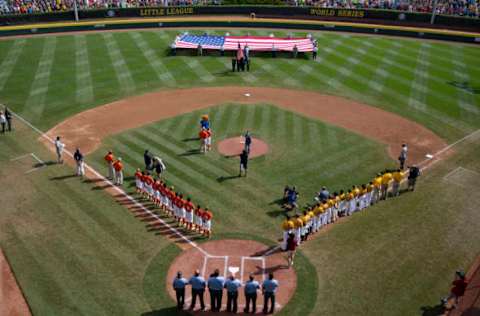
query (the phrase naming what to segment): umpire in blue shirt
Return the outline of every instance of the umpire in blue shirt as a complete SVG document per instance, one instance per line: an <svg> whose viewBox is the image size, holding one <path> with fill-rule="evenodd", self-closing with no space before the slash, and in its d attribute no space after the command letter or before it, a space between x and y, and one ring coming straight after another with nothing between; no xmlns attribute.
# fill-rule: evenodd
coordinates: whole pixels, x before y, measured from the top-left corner
<svg viewBox="0 0 480 316"><path fill-rule="evenodd" d="M268 279L263 282L262 289L264 297L264 302L263 313L266 314L268 313L268 305L269 301L271 301L271 305L269 313L273 314L274 313L275 305L275 295L279 285L277 280L274 279L274 277L273 273L269 273Z"/></svg>
<svg viewBox="0 0 480 316"><path fill-rule="evenodd" d="M223 289L224 287L225 281L224 277L220 276L219 270L215 269L214 273L209 277L207 285L210 293L211 301L211 310L214 312L219 312L221 308L222 304Z"/></svg>
<svg viewBox="0 0 480 316"><path fill-rule="evenodd" d="M189 283L191 285L192 291L192 299L190 307L191 311L195 308L197 295L199 298L202 312L204 310L205 310L204 298L204 294L206 286L206 283L203 277L200 276L200 274L199 270L196 270L193 276L190 278Z"/></svg>
<svg viewBox="0 0 480 316"><path fill-rule="evenodd" d="M249 279L246 283L245 285L244 292L246 300L246 304L245 306L244 313L249 313L250 309L250 303L252 303L252 314L256 314L256 310L257 290L261 288L258 282L259 281L254 280L254 275L250 273Z"/></svg>
<svg viewBox="0 0 480 316"><path fill-rule="evenodd" d="M182 277L182 274L179 270L176 277L173 281L173 287L176 293L177 307L181 311L184 307L185 299L185 286L189 283L186 279Z"/></svg>
<svg viewBox="0 0 480 316"><path fill-rule="evenodd" d="M241 282L232 275L231 275L225 283L225 287L227 291L227 312L230 312L237 313L238 305L238 290L241 286Z"/></svg>

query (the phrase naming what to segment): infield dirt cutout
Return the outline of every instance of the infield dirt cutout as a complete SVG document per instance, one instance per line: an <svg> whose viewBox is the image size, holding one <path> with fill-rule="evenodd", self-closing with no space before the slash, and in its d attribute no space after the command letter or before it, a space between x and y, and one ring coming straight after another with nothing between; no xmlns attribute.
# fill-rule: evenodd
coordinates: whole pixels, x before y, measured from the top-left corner
<svg viewBox="0 0 480 316"><path fill-rule="evenodd" d="M445 142L430 130L419 124L393 113L344 98L335 96L323 95L317 92L275 88L249 87L203 87L187 89L164 90L131 97L85 111L75 115L62 122L47 132L47 136L54 137L61 134L68 148L73 149L78 146L86 155L99 147L103 138L126 130L135 128L167 118L221 104L228 103L235 103L243 105L265 103L272 104L331 124L336 125L387 145L389 154L396 161L403 142L409 145L408 162L412 163L422 161L426 154L434 153L446 146Z"/></svg>
<svg viewBox="0 0 480 316"><path fill-rule="evenodd" d="M207 256L195 248L184 251L172 262L167 275L166 285L169 294L174 301L176 297L171 283L178 271L182 271L185 278L189 278L197 268L206 280L215 269L219 269L221 275L228 277L235 270L235 276L244 283L248 278L250 273L254 274L256 280L261 284L264 279L268 277L268 273L272 272L280 285L276 297L276 311L278 311L288 303L296 289L297 278L294 269L289 269L286 264L286 260L282 252L274 252L268 256L264 255L272 249L258 242L250 240L242 240L228 239L201 243L200 247L209 254ZM242 288L239 288L238 313L243 314L245 299ZM202 312L196 313L200 308L200 302L197 300L194 314L209 315L228 314L224 312L218 313ZM261 313L263 306L263 297L260 293L257 297L257 313ZM185 302L185 309L189 308L191 301L191 292L189 287L186 292ZM210 296L207 289L205 296L206 311L209 311L210 301ZM226 293L224 293L222 303L222 312L226 307Z"/></svg>

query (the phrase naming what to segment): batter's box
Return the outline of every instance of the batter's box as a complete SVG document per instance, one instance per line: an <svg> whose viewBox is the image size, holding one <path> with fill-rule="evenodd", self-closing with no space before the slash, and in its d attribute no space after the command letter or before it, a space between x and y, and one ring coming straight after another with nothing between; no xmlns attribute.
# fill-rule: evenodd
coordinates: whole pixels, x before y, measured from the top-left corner
<svg viewBox="0 0 480 316"><path fill-rule="evenodd" d="M247 257L245 256L241 258L240 275L240 279L242 283L246 282L251 274L255 275L257 277L257 281L265 281L265 273L266 265L265 258L261 257Z"/></svg>
<svg viewBox="0 0 480 316"><path fill-rule="evenodd" d="M31 161L32 163L25 172L25 174L29 174L30 173L38 170L48 165L48 163L42 160L37 156L33 153L30 153L17 157L10 160L23 163L24 165L28 165L28 162Z"/></svg>
<svg viewBox="0 0 480 316"><path fill-rule="evenodd" d="M229 257L227 256L213 256L209 255L204 257L204 261L201 273L204 277L206 279L213 273L216 268L220 271L220 275L227 277L228 269L228 265Z"/></svg>
<svg viewBox="0 0 480 316"><path fill-rule="evenodd" d="M461 167L459 167L445 175L443 179L448 182L467 188L474 188L480 186L480 173L472 170Z"/></svg>

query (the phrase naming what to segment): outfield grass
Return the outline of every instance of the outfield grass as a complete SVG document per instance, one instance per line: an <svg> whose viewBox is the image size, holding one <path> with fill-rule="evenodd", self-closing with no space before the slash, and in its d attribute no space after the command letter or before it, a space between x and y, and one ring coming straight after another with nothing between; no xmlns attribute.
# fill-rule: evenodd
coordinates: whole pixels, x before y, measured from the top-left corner
<svg viewBox="0 0 480 316"><path fill-rule="evenodd" d="M314 90L344 96L369 103L400 114L421 123L448 140L452 141L469 132L480 127L480 52L478 47L452 43L422 42L412 40L313 32L319 43L319 60L260 57L252 58L252 71L248 74L229 74L230 57L208 56L204 57L182 56L172 57L166 56L166 49L179 31L165 31L137 31L113 33L66 35L0 41L0 102L6 103L42 128L47 128L79 111L125 97L161 88L201 86L241 85L272 86ZM285 36L287 32L264 30L230 30L231 34L274 35ZM467 84L468 88L456 88L454 82ZM226 32L217 30L210 33L221 34ZM298 32L293 35L305 35Z"/></svg>
<svg viewBox="0 0 480 316"><path fill-rule="evenodd" d="M384 146L339 128L269 105L241 106L232 104L193 112L116 135L105 140L103 146L92 155L93 164L98 170L105 169L103 156L110 149L123 158L127 174L132 175L137 168L143 168L143 153L146 148L163 158L167 166L166 180L180 191L189 195L202 206L208 206L214 211L214 231L219 233L244 232L273 240L279 237L279 228L284 216L278 201L282 196L285 185L296 185L301 194L300 205L312 203L314 195L324 184L333 190L346 189L355 184L368 182L378 171L395 166L387 154ZM250 162L248 178L238 178L239 158L225 158L214 150L206 155L198 154L199 142L191 139L197 137L200 116L204 113L209 113L215 141L239 135L248 130L271 146L268 155L254 159ZM133 191L134 181L129 184Z"/></svg>
<svg viewBox="0 0 480 316"><path fill-rule="evenodd" d="M0 41L0 102L5 103L43 129L51 127L74 113L125 97L161 88L231 85L273 86L313 90L350 97L394 112L423 124L451 142L480 127L480 50L476 46L350 35L314 33L320 42L319 60L262 57L253 59L252 72L240 74L229 73L230 59L217 57L165 56L165 48L179 31L133 31L120 33L68 35ZM34 161L10 162L12 158L31 152L46 160L52 159L52 154L36 141L37 135L22 127L13 134L0 136L0 173L5 187L0 192L0 242L35 315L107 314L128 315L173 313L173 303L165 294L162 272L179 250L162 237L146 231L144 224L91 184L69 176L73 171L65 166L52 165L25 176ZM424 175L416 192L381 204L336 225L302 247L304 261L299 261L299 287L293 302L283 313L291 315L416 315L423 306L433 306L448 290L453 270L468 267L480 250L477 180L468 178L467 186L443 180L445 175L459 166L480 173L480 145L477 139L458 148L457 153ZM182 140L196 134L199 113L187 114L118 135L106 140L101 150L88 157L88 161L102 169L103 150L112 147L126 159L128 172L142 164L141 155L146 146L166 157L169 181L202 203L208 203L216 213L215 238L234 237L263 239L272 244L278 236L281 215L275 202L286 183L296 184L302 193L302 204L324 183L335 189L366 181L374 172L392 163L381 146L352 133L267 105L244 107L228 105L210 109L217 137L235 135L249 127L274 148L269 156L252 161L249 179L216 180L237 173L238 162L211 153L207 156L183 155L198 144ZM230 34L268 35L270 30L230 30ZM284 36L286 32L273 31L275 35Z"/></svg>

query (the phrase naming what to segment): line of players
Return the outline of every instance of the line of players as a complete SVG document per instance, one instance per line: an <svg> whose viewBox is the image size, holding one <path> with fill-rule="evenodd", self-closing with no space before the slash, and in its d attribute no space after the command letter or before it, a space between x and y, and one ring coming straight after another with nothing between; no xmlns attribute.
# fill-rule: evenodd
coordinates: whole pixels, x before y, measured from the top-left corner
<svg viewBox="0 0 480 316"><path fill-rule="evenodd" d="M208 207L204 209L199 205L195 206L189 197L185 197L181 192L176 192L173 186L169 187L163 180L159 179L155 180L149 172L142 172L139 168L135 173L136 192L151 201L167 215L174 218L178 224L188 230L197 232L209 238L212 233L212 224L213 214Z"/></svg>
<svg viewBox="0 0 480 316"><path fill-rule="evenodd" d="M398 168L396 171L388 170L378 174L370 183L359 186L354 186L348 191L341 190L325 196L320 196L316 198L317 202L313 205L306 208L302 214L298 214L292 217L287 216L286 220L282 223L283 237L281 247L286 251L288 236L293 233L298 245L307 240L310 235L315 233L327 225L335 222L340 217L345 216L349 216L356 212L362 211L369 206L377 203L381 200L387 199L390 190L392 196L398 196L400 193L400 186L407 173ZM415 184L409 177L408 189L413 189Z"/></svg>

